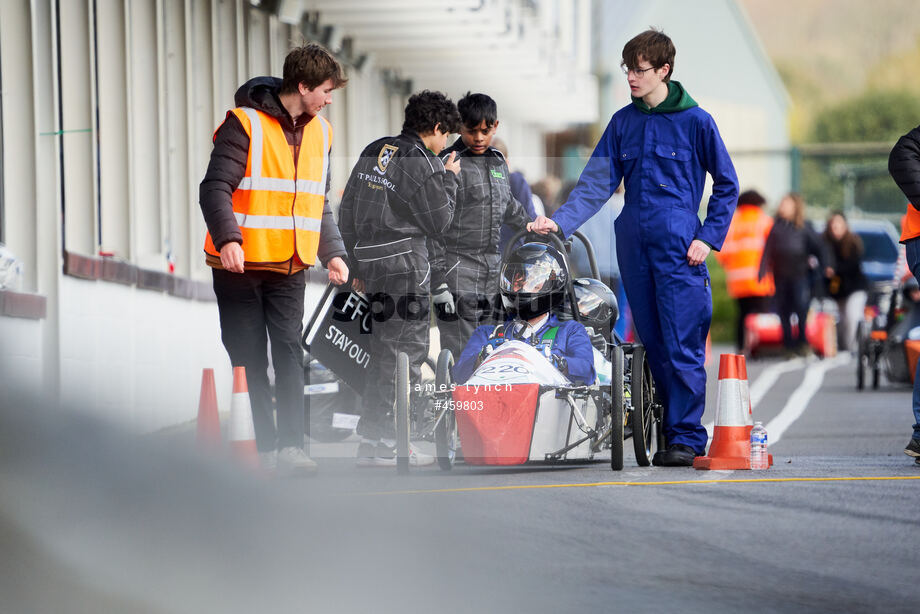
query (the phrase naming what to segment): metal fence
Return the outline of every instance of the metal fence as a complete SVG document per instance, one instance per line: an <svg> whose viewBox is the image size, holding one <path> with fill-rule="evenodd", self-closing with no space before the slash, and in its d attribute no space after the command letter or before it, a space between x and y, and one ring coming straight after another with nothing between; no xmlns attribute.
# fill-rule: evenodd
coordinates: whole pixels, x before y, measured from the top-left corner
<svg viewBox="0 0 920 614"><path fill-rule="evenodd" d="M840 209L852 217L887 218L897 225L905 209L905 198L888 174L887 163L890 151L894 143L867 143L804 144L786 149L732 151L732 157L739 169L766 163L786 165L786 185L778 189L775 185L761 187L773 202L785 191L795 191L802 194L809 208L810 217L821 217L821 211ZM740 183L745 184L743 175Z"/></svg>

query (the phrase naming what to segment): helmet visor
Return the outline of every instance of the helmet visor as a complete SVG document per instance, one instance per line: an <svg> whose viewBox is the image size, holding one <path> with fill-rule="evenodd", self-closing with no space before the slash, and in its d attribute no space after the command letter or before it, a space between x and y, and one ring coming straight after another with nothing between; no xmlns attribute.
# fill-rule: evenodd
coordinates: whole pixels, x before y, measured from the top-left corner
<svg viewBox="0 0 920 614"><path fill-rule="evenodd" d="M557 288L557 280L562 279L562 269L557 261L548 254L532 261L518 262L511 262L502 268L500 280L500 290L506 293L521 293L528 294L552 291Z"/></svg>

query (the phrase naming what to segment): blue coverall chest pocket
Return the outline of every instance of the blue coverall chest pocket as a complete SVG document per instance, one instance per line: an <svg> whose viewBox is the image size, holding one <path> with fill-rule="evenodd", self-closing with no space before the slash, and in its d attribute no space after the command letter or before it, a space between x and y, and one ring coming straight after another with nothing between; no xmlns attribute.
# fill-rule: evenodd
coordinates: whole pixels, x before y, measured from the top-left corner
<svg viewBox="0 0 920 614"><path fill-rule="evenodd" d="M681 162L689 162L692 157L692 152L688 149L664 144L660 144L655 146L654 150L656 155L661 158L673 160Z"/></svg>
<svg viewBox="0 0 920 614"><path fill-rule="evenodd" d="M662 189L665 193L675 195L679 197L685 194L689 195L691 185L692 163L692 152L688 149L666 144L658 144L653 147L654 154L651 166L653 179L657 185L657 189Z"/></svg>

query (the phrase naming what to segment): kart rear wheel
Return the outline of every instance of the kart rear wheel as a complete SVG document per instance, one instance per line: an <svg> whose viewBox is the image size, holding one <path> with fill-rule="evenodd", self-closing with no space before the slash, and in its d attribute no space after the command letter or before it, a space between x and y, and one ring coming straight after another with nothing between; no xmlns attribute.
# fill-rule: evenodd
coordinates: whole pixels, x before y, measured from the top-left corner
<svg viewBox="0 0 920 614"><path fill-rule="evenodd" d="M611 387L610 428L610 436L611 469L615 471L623 470L624 438L624 355L622 346L613 346L612 351L611 362L612 366Z"/></svg>
<svg viewBox="0 0 920 614"><path fill-rule="evenodd" d="M406 353L401 352L397 354L395 381L396 398L395 402L397 470L398 474L408 474L409 465L410 384L409 371L409 361Z"/></svg>
<svg viewBox="0 0 920 614"><path fill-rule="evenodd" d="M856 336L857 344L857 359L856 364L857 390L863 390L865 386L866 374L869 359L868 354L867 341L866 324L865 320L858 323Z"/></svg>
<svg viewBox="0 0 920 614"><path fill-rule="evenodd" d="M631 395L633 409L631 413L632 439L637 462L639 466L649 466L654 452L659 442L661 429L655 414L655 403L654 384L644 347L638 345L632 352L631 377Z"/></svg>
<svg viewBox="0 0 920 614"><path fill-rule="evenodd" d="M450 470L454 464L459 446L456 417L452 409L449 405L435 429L436 454L439 466L443 470ZM451 369L454 363L451 351L444 348L438 356L436 371L436 391L449 390L452 382Z"/></svg>

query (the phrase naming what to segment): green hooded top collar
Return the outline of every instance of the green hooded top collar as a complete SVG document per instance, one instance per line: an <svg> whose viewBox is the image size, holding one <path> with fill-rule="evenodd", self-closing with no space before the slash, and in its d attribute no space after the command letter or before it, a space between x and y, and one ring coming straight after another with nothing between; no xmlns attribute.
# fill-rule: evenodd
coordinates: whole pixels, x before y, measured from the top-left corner
<svg viewBox="0 0 920 614"><path fill-rule="evenodd" d="M664 101L654 108L650 108L641 98L632 97L632 103L637 109L646 114L665 113L670 113L684 110L698 106L697 102L693 100L680 83L676 81L670 81L668 84L668 94Z"/></svg>

